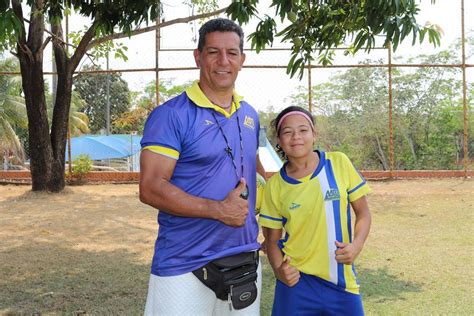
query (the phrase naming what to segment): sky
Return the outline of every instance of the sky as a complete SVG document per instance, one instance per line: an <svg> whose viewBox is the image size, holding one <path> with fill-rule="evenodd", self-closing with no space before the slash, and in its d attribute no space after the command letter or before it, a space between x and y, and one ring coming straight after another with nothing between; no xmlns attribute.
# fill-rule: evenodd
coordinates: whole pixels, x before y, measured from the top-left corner
<svg viewBox="0 0 474 316"><path fill-rule="evenodd" d="M290 79L284 69L270 70L259 70L244 68L239 75L236 85L237 91L256 108L262 110L269 106L281 108L287 105L288 96L295 92L298 85L307 85L307 76L303 78L302 82L296 79ZM417 21L421 24L430 23L439 25L444 32L440 47L436 48L426 40L423 44L411 45L411 38L405 40L393 54L393 58L400 57L404 58L417 56L421 53L434 53L449 47L455 39L461 37L461 0L437 0L433 6L430 0L419 1L420 9ZM193 40L200 25L197 21L189 24L181 24L161 29L161 49L188 48L195 48L196 44ZM245 65L286 65L290 55L286 52L257 53L248 51L250 44L246 43L243 47L248 50ZM130 58L145 68L154 67L154 34L148 34L148 39L137 39L138 44L132 47L146 47L134 52L130 51ZM160 67L194 66L191 52L160 52ZM374 50L369 55L362 52L357 53L356 57L339 57L334 64L355 64L368 58L373 60L382 59L387 63L387 50ZM167 4L165 8L165 19L168 20L192 14L186 7L175 4ZM169 78L178 83L197 78L198 71L187 71L183 72L164 72L160 75L165 78ZM474 0L465 0L465 31L474 30ZM340 70L328 69L322 70L318 69L312 71L312 84L319 83L328 79L331 75ZM265 14L274 15L274 9L268 9L268 0L261 1L258 10L261 15ZM131 75L136 83L154 79L154 73L144 76ZM249 34L255 29L256 23L255 21L243 26L245 34ZM285 44L275 43L274 47L285 47ZM163 3L175 3L179 2L170 0ZM127 63L126 67L131 67L131 63ZM117 67L123 67L118 62ZM138 58L133 58L134 54Z"/></svg>
<svg viewBox="0 0 474 316"><path fill-rule="evenodd" d="M297 79L290 79L283 69L276 69L268 70L244 68L239 75L236 85L236 90L241 94L256 108L262 110L269 106L280 108L287 104L288 96L296 92L296 86L308 84L306 75L301 82ZM417 20L421 24L428 22L439 25L444 32L441 43L441 47L435 49L426 39L424 44L411 46L411 38L402 43L393 56L406 58L416 56L422 53L435 53L443 49L447 49L455 39L461 37L461 0L437 0L433 6L430 0L419 0L420 10ZM120 41L128 47L128 62L110 58L110 69L151 68L155 67L155 32L151 32ZM194 49L197 44L193 41L200 26L199 22L193 22L162 28L161 33L161 39L160 44L162 49ZM288 52L264 52L259 54L249 51L250 44L246 43L243 48L247 50L247 57L245 65L276 65L285 66L290 56ZM195 67L191 51L177 52L162 51L159 56L160 62L159 67ZM143 90L146 84L155 79L155 72L142 72L138 73L123 73L122 77L129 82L130 89L137 91ZM369 55L362 52L353 57L338 57L333 64L355 64L366 59L387 61L387 50L373 50ZM165 13L164 18L168 20L187 16L193 13L179 1L171 0L163 0ZM198 70L188 71L169 71L160 73L161 78L171 79L174 84L180 84L198 77ZM474 0L465 0L465 27L466 33L470 30L474 30ZM312 84L322 83L338 70L330 69L317 69L312 71ZM87 22L84 18L73 16L70 20L70 31L82 29ZM266 14L273 15L275 10L268 8L269 0L260 0L258 8L260 15ZM255 28L257 22L253 21L249 24L242 26L246 35L250 34ZM45 71L51 71L51 62L45 59ZM474 69L468 69L468 77L471 78L474 73ZM105 70L105 59L99 62ZM274 47L284 47L285 45L275 43ZM50 50L45 52L45 57L51 54ZM80 66L89 62L86 58ZM224 5L230 1L220 1ZM473 47L467 47L472 51ZM474 64L472 59L469 63Z"/></svg>

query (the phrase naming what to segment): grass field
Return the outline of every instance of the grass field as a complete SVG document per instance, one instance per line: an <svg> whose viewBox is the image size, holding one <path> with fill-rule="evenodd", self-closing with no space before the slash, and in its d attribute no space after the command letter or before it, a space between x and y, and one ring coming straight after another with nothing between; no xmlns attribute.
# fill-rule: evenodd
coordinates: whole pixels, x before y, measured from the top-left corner
<svg viewBox="0 0 474 316"><path fill-rule="evenodd" d="M69 187L61 194L29 193L29 186L0 186L0 315L35 314L52 314L137 315L142 314L148 284L149 268L156 231L156 211L138 202L138 189L136 185L92 185ZM373 192L369 198L373 219L372 232L356 264L367 315L471 315L474 310L474 273L471 267L474 263L474 179L429 179L370 182ZM262 315L269 315L273 296L273 275L264 259L264 289L262 295Z"/></svg>

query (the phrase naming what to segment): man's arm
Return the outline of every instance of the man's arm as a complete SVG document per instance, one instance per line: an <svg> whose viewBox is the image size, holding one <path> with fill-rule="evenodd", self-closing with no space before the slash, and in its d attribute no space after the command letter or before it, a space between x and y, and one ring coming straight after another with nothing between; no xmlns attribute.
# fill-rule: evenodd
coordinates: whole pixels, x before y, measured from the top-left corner
<svg viewBox="0 0 474 316"><path fill-rule="evenodd" d="M169 182L176 166L176 160L146 149L142 151L140 159L140 181L139 185L140 201L154 207L176 216L191 217L198 217L218 220L230 226L242 226L245 222L248 212L248 202L239 197L245 186L245 181L243 178L238 187L231 191L223 201L218 201L201 198L189 194Z"/></svg>

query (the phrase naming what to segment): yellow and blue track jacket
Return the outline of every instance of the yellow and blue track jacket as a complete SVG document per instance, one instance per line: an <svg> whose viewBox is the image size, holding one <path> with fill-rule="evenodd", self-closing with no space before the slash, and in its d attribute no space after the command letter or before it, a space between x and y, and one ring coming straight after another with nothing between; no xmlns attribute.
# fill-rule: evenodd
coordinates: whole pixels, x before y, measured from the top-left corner
<svg viewBox="0 0 474 316"><path fill-rule="evenodd" d="M256 184L256 154L258 147L258 138L259 124L257 112L238 95L234 93L232 110L230 114L210 102L199 88L198 82L181 94L154 109L147 120L141 144L143 150L150 150L176 160L176 165L170 182L182 190L192 195L213 200L223 200L236 186L240 178L241 168L241 141L243 148L244 177L249 187L249 214L243 227L231 227L213 219L180 217L169 214L166 209L161 209L158 214L159 228L151 270L152 274L163 276L178 275L192 271L217 258L257 249L261 246L257 243L258 227L255 216ZM239 176L237 176L232 160L226 150L227 145L232 149ZM240 122L240 132L236 123ZM222 134L224 133L228 141L226 142Z"/></svg>
<svg viewBox="0 0 474 316"><path fill-rule="evenodd" d="M314 173L309 177L299 180L289 177L285 171L286 164L281 168L280 172L272 176L266 184L260 213L259 222L262 226L275 229L283 229L285 233L279 244L285 255L291 257L291 264L304 273L316 276L333 283L349 292L359 294L359 287L356 279L354 266L341 264L335 260L335 241L350 243L352 238L350 203L369 193L370 190L365 180L345 154L338 152L327 152L319 151L320 161Z"/></svg>

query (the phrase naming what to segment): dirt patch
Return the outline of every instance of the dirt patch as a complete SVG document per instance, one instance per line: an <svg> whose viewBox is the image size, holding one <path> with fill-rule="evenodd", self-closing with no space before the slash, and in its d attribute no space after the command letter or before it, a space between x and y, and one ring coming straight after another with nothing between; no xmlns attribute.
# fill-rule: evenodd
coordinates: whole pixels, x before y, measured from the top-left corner
<svg viewBox="0 0 474 316"><path fill-rule="evenodd" d="M138 200L138 184L122 185L89 185L68 187L60 194L30 192L30 186L3 185L0 189L0 314L39 313L106 314L142 314L147 289L149 270L157 228L156 219L157 211ZM437 207L458 208L473 212L474 179L424 179L369 182L373 192L368 199L375 218L394 212L405 212L407 217L413 216L430 221L430 204L436 203ZM377 250L377 238L384 238L385 231L374 230L370 246Z"/></svg>
<svg viewBox="0 0 474 316"><path fill-rule="evenodd" d="M9 186L0 186L0 291L0 313L19 313L52 312L116 314L121 311L142 310L145 297L154 240L156 236L156 210L139 202L137 185L94 185L69 187L59 194L31 192L28 186Z"/></svg>

